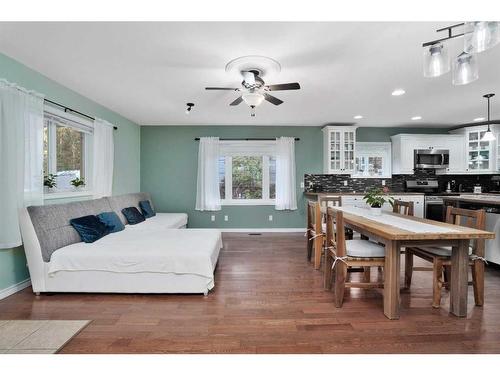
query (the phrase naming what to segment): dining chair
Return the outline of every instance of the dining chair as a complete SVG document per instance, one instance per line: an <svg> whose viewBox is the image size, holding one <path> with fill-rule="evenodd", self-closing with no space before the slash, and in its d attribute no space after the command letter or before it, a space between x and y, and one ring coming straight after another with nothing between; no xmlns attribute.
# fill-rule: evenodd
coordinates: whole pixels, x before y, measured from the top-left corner
<svg viewBox="0 0 500 375"><path fill-rule="evenodd" d="M440 308L441 296L441 291L443 287L449 288L449 281L451 276L451 262L452 248L444 246L442 247L418 247L406 248L405 263L405 288L410 289L413 271L433 271L433 301L432 306L436 308ZM469 248L469 266L471 267L472 279L469 285L473 284L475 303L478 306L482 306L484 302L484 259L485 239L478 239L473 241ZM460 225L481 230L485 230L485 221L486 215L484 210L473 210L457 208L448 205L446 212L446 222L451 224ZM413 255L432 263L433 267L413 267Z"/></svg>
<svg viewBox="0 0 500 375"><path fill-rule="evenodd" d="M393 204L393 212L396 213L404 215L413 216L414 216L414 203L413 201L409 201L395 200Z"/></svg>
<svg viewBox="0 0 500 375"><path fill-rule="evenodd" d="M316 267L316 254L321 254L323 246L324 236L322 228L321 212L320 203L316 201L307 200L307 229L306 233L307 241L307 260L311 262L312 255L314 251L315 257L315 268L319 270L319 261L317 268Z"/></svg>
<svg viewBox="0 0 500 375"><path fill-rule="evenodd" d="M346 281L348 268L357 267L384 267L385 263L385 248L372 241L360 239L356 239L346 240L345 236L343 212L331 207L327 208L326 225L325 269L324 278L324 288L331 291L333 283L336 307L342 307L345 288L383 288L383 282L373 282L365 279L361 282Z"/></svg>

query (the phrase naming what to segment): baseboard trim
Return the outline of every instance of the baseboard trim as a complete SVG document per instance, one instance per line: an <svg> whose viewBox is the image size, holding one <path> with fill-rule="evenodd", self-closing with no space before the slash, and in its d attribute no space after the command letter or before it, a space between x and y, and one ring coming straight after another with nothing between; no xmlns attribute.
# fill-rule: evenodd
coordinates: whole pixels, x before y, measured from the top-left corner
<svg viewBox="0 0 500 375"><path fill-rule="evenodd" d="M16 284L10 286L2 290L0 290L0 300L1 300L31 285L31 281L29 278Z"/></svg>
<svg viewBox="0 0 500 375"><path fill-rule="evenodd" d="M303 233L307 230L304 228L219 228L223 233L226 232L249 232L253 233L262 232L288 233L293 232L301 232Z"/></svg>

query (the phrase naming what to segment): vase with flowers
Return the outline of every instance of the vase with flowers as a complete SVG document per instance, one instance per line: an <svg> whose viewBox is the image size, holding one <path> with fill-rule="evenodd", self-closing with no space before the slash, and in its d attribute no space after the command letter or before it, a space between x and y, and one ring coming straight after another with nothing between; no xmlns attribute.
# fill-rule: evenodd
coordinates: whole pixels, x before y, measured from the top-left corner
<svg viewBox="0 0 500 375"><path fill-rule="evenodd" d="M385 202L389 203L392 207L394 203L394 198L388 195L389 190L386 186L383 189L376 187L369 189L367 193L365 194L363 198L370 207L371 214L376 215L381 215L382 211L382 207Z"/></svg>

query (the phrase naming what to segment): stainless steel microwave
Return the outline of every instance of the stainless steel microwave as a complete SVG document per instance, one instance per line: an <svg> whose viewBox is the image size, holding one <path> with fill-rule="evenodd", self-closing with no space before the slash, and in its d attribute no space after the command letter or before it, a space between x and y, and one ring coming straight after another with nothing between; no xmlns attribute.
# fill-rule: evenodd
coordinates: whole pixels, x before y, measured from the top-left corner
<svg viewBox="0 0 500 375"><path fill-rule="evenodd" d="M438 149L431 148L427 149L420 149L414 150L414 169L444 169L449 167L449 150L443 149Z"/></svg>

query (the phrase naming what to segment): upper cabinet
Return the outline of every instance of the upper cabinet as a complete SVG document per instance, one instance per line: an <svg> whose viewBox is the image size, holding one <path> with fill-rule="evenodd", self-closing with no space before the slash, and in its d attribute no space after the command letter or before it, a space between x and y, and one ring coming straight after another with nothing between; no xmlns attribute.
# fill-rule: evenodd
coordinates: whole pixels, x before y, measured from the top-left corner
<svg viewBox="0 0 500 375"><path fill-rule="evenodd" d="M391 178L392 175L391 170L391 142L357 142L356 145L355 166L355 170L351 177L374 178Z"/></svg>
<svg viewBox="0 0 500 375"><path fill-rule="evenodd" d="M464 142L464 146L466 150L465 155L465 164L464 168L466 173L480 174L482 173L486 174L498 172L500 165L498 159L498 144L499 146L498 136L500 132L498 126L492 124L491 129L496 135L496 141L482 141L483 136L487 130L487 126L477 126L458 129L450 132L454 134L460 134Z"/></svg>
<svg viewBox="0 0 500 375"><path fill-rule="evenodd" d="M352 174L355 170L355 160L356 138L356 127L350 126L327 126L322 129L324 141L324 173L329 174Z"/></svg>
<svg viewBox="0 0 500 375"><path fill-rule="evenodd" d="M414 154L415 150L424 149L433 149L438 150L440 149L449 150L449 167L444 170L438 170L437 173L461 173L465 172L465 147L462 135L422 134L399 134L391 137L392 145L392 174L414 174Z"/></svg>

